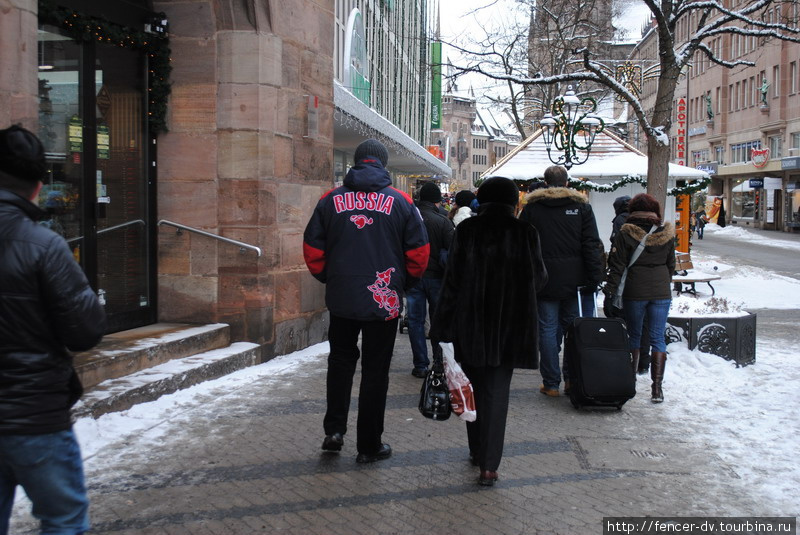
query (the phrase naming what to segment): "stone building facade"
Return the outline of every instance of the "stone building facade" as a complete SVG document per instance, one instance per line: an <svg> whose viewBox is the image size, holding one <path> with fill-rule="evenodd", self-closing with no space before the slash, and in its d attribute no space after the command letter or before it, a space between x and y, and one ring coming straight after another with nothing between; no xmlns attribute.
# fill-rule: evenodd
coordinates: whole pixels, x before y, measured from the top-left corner
<svg viewBox="0 0 800 535"><path fill-rule="evenodd" d="M673 109L673 130L671 134L672 161L708 171L713 176L708 194L722 198L728 223L771 230L796 231L800 228L800 86L800 43L751 36L723 34L707 43L717 56L732 62L741 60L753 62L754 66L744 65L731 69L712 63L703 54L697 54L678 84ZM643 71L655 64L657 53L657 34L651 30L646 32L630 56L631 60L642 65ZM776 3L763 15L766 20L797 20L800 9L796 3ZM651 109L655 95L655 80L644 80L641 99L645 111ZM679 37L686 39L691 26L688 20L678 25ZM645 141L643 136L632 136L627 140L641 149ZM632 124L631 133L638 130Z"/></svg>
<svg viewBox="0 0 800 535"><path fill-rule="evenodd" d="M113 332L159 322L230 324L232 340L260 343L264 360L318 343L328 337L324 287L308 274L302 255L302 233L318 198L344 176L355 146L366 137L380 137L390 149L390 170L399 184L407 173L449 174L450 169L422 148L428 134L428 102L422 99L406 110L385 95L405 90L391 84L396 77L420 87L429 82L426 51L412 30L427 36L428 2L364 0L295 0L286 3L273 0L130 0L122 3L102 0L12 0L0 6L0 125L19 123L39 134L45 144L50 171L39 203L51 213L47 223L64 236L106 306ZM387 117L370 108L341 83L343 24L354 9L360 9L370 21L366 53L374 74L374 95ZM389 67L406 72L403 76L386 76ZM395 37L399 27L408 34L404 42ZM386 63L401 56L403 63Z"/></svg>

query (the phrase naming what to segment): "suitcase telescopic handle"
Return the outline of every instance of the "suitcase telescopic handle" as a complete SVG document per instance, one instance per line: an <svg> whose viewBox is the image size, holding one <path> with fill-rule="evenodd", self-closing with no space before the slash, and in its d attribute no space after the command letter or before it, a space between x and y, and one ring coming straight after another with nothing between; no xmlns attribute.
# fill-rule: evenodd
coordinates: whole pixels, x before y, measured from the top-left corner
<svg viewBox="0 0 800 535"><path fill-rule="evenodd" d="M581 293L581 289L586 288L583 286L577 286L577 295L579 314L578 316L581 317L583 316L582 304ZM592 301L593 305L593 316L597 318L597 292L593 292L593 297Z"/></svg>

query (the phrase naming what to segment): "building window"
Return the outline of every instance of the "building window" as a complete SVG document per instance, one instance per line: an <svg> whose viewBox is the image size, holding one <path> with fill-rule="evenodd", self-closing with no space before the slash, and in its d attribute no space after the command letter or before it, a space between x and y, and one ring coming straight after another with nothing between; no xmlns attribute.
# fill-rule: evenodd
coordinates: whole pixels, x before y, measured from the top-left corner
<svg viewBox="0 0 800 535"><path fill-rule="evenodd" d="M794 94L797 93L798 85L798 77L797 62L793 60L790 64L790 94Z"/></svg>
<svg viewBox="0 0 800 535"><path fill-rule="evenodd" d="M773 90L773 97L778 97L780 94L779 90L780 84L780 67L777 65L773 67L773 80L772 84Z"/></svg>
<svg viewBox="0 0 800 535"><path fill-rule="evenodd" d="M777 159L782 158L782 135L777 135L775 136L769 136L768 140L770 152L770 159Z"/></svg>
<svg viewBox="0 0 800 535"><path fill-rule="evenodd" d="M731 150L731 164L745 163L751 160L751 149L760 149L760 140L748 142L745 143L731 144L730 148Z"/></svg>
<svg viewBox="0 0 800 535"><path fill-rule="evenodd" d="M720 166L725 164L724 157L724 146L720 145L716 145L714 149L715 151L715 158L717 162Z"/></svg>
<svg viewBox="0 0 800 535"><path fill-rule="evenodd" d="M795 132L791 134L791 148L790 153L793 152L791 155L800 155L800 141L800 132Z"/></svg>

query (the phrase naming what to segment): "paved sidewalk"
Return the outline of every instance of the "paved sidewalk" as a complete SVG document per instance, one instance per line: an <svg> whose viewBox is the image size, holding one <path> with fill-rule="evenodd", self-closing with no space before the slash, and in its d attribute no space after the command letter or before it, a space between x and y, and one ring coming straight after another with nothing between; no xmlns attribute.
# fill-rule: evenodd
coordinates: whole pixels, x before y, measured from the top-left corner
<svg viewBox="0 0 800 535"><path fill-rule="evenodd" d="M368 465L355 464L355 410L351 411L350 430L340 455L321 452L326 360L319 357L288 376L259 378L250 383L197 396L196 403L177 405L169 421L154 421L150 430L104 450L86 462L92 507L93 534L179 535L240 534L342 535L549 534L580 535L601 534L603 516L683 515L786 515L751 494L732 466L727 466L712 452L687 443L680 422L668 422L661 415L675 385L665 385L666 404L653 406L648 400L649 382L640 379L639 394L619 412L577 412L565 397L549 398L538 393L539 373L519 370L514 377L505 450L497 486L483 489L476 484L478 470L469 464L464 423L454 417L441 423L423 419L416 408L421 380L412 377L408 336L398 333L391 378L384 439L395 450L391 459ZM35 533L34 522L17 508L14 535Z"/></svg>

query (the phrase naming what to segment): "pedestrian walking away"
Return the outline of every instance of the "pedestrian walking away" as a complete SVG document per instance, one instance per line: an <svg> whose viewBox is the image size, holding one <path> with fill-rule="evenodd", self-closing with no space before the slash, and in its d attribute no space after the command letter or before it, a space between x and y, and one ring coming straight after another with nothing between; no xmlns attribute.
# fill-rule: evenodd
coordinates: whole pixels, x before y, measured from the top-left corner
<svg viewBox="0 0 800 535"><path fill-rule="evenodd" d="M628 206L631 199L627 194L616 198L613 204L616 214L612 222L612 230L609 243L613 243L622 226L626 221L629 215L629 210ZM649 332L647 325L646 314L642 331L640 350L637 373L648 373L650 362L650 355ZM624 315L621 310L614 307L605 307L604 312L605 316L609 318L619 318L624 319Z"/></svg>
<svg viewBox="0 0 800 535"><path fill-rule="evenodd" d="M674 227L670 222L663 223L660 204L652 196L643 193L635 196L629 203L630 214L612 245L608 260L608 271L604 290L606 295L603 308L610 308L610 302L617 293L621 283L623 272L628 268L623 290L623 312L628 330L633 368L637 369L640 352L640 341L646 314L651 346L651 363L650 368L652 381L651 400L658 404L664 400L662 385L666 359L665 329L671 302L671 279L675 268ZM637 248L642 250L634 263L629 264Z"/></svg>
<svg viewBox="0 0 800 535"><path fill-rule="evenodd" d="M696 227L698 239L703 239L704 235L704 228L708 220L707 219L705 212L701 210L695 214Z"/></svg>
<svg viewBox="0 0 800 535"><path fill-rule="evenodd" d="M603 276L603 247L599 237L594 213L585 196L578 191L568 188L568 175L565 167L551 166L545 170L544 177L547 187L537 189L528 195L520 219L531 223L539 232L542 254L549 277L547 284L541 289L537 296L542 384L539 391L554 398L558 396L562 375L559 359L564 335L578 314L577 288L582 287L584 303L590 304ZM566 392L569 388L569 371L566 365L563 370ZM584 305L584 315L592 316L594 307Z"/></svg>
<svg viewBox="0 0 800 535"><path fill-rule="evenodd" d="M466 424L471 463L480 468L479 485L494 486L503 450L511 379L515 368L535 369L538 365L537 293L547 281L547 272L541 256L538 232L533 226L514 217L518 196L517 186L510 179L495 177L485 181L478 190L479 210L477 216L469 218L458 225L450 252L439 302L431 325L431 338L454 344L455 356L472 384L476 403L477 420Z"/></svg>
<svg viewBox="0 0 800 535"><path fill-rule="evenodd" d="M318 203L305 229L303 246L305 261L311 274L325 285L325 300L330 313L328 370L326 391L327 409L323 422L325 436L321 449L331 452L340 451L344 445L353 380L359 358L362 372L359 395L356 446L358 463L366 463L388 458L391 454L390 446L382 442L385 409L389 378L388 374L405 290L417 283L425 271L429 257L428 236L422 219L410 196L392 187L387 169L388 151L377 139L367 139L356 148L353 167L347 172L342 186L325 193ZM359 333L362 338L361 351L358 346Z"/></svg>
<svg viewBox="0 0 800 535"><path fill-rule="evenodd" d="M32 514L40 521L41 533L82 534L89 530L89 508L80 449L72 428L70 409L83 393L70 352L88 350L100 341L105 331L106 319L104 310L64 238L36 222L47 215L34 204L42 187L46 172L44 147L36 136L22 127L13 126L0 131L0 301L0 535L7 535L16 487L21 486L32 503Z"/></svg>
<svg viewBox="0 0 800 535"><path fill-rule="evenodd" d="M474 215L474 213L471 208L471 203L476 197L474 193L469 190L462 190L457 193L455 197L455 204L450 213L450 218L456 226L465 219Z"/></svg>
<svg viewBox="0 0 800 535"><path fill-rule="evenodd" d="M407 291L406 298L408 309L408 328L413 360L412 374L419 378L425 378L430 362L428 356L425 326L427 314L434 315L444 273L444 266L455 228L453 222L439 212L438 208L442 200L442 195L438 186L432 182L427 182L420 188L418 207L427 231L430 247L430 260L420 282ZM435 339L431 338L432 351L435 359L442 359L440 347Z"/></svg>

